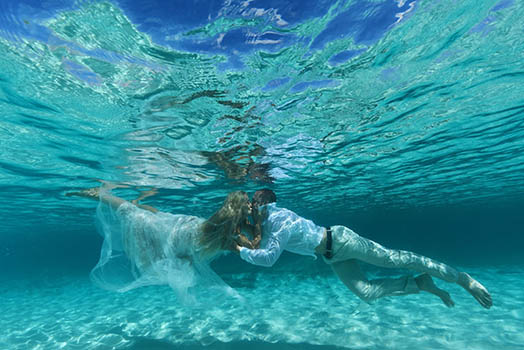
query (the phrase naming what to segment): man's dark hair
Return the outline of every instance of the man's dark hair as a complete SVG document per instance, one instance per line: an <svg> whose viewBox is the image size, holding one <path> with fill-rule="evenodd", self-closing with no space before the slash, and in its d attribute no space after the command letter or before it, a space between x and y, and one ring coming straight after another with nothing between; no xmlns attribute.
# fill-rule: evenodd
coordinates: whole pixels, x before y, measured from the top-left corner
<svg viewBox="0 0 524 350"><path fill-rule="evenodd" d="M277 198L276 199L276 195L272 190L268 189L263 189L255 192L252 199L252 203L256 206L260 206L271 203L276 202Z"/></svg>

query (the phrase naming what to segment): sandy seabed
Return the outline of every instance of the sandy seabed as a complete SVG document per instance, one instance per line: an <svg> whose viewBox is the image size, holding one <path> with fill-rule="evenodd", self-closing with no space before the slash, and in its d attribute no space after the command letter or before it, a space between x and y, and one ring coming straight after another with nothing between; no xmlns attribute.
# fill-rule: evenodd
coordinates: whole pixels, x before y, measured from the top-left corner
<svg viewBox="0 0 524 350"><path fill-rule="evenodd" d="M524 349L524 267L510 266L488 268L464 269L484 284L492 293L494 305L490 310L483 309L472 297L459 287L442 282L436 282L451 293L457 306L448 310L436 297L423 293L409 296L384 298L371 305L363 304L331 274L308 276L285 273L265 273L255 272L221 276L245 298L244 303L236 300L222 301L204 293L202 302L196 305L182 305L172 290L165 286L144 287L124 293L109 292L98 288L85 277L66 277L44 281L6 281L0 288L0 349L148 349L282 349L443 349L512 350Z"/></svg>

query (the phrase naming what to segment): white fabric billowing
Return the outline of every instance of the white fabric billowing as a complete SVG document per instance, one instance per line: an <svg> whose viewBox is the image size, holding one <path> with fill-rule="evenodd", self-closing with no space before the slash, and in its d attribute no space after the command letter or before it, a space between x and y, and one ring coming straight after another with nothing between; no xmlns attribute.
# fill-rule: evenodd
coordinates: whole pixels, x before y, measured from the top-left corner
<svg viewBox="0 0 524 350"><path fill-rule="evenodd" d="M194 216L173 214L162 212L153 213L126 202L119 206L116 211L100 200L97 210L97 223L99 231L104 239L100 259L98 263L91 272L91 279L102 288L120 292L124 292L141 286L168 284L177 294L182 301L191 303L196 301L196 288L209 293L213 289L218 289L220 294L238 297L237 293L231 288L209 267L210 259L203 260L200 255L199 242L199 227L205 220Z"/></svg>
<svg viewBox="0 0 524 350"><path fill-rule="evenodd" d="M277 207L274 202L263 207L262 210L267 210L267 216L262 225L262 235L261 248L254 250L242 247L240 250L240 255L243 260L256 265L267 266L271 266L275 263L285 249L286 250L298 254L311 256L315 258L315 248L320 244L325 229L323 227L316 225L310 220L304 219L288 209Z"/></svg>

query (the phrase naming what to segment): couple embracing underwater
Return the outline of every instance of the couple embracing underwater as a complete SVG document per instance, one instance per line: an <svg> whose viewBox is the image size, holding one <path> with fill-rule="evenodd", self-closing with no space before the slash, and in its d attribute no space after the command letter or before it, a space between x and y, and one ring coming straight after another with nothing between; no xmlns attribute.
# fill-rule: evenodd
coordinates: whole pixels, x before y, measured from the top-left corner
<svg viewBox="0 0 524 350"><path fill-rule="evenodd" d="M244 191L231 192L217 211L207 219L192 216L162 212L150 206L141 204L141 200L156 192L147 192L136 200L128 201L113 195L110 186L106 185L68 194L100 200L97 212L97 223L104 240L100 260L91 273L94 282L104 288L123 292L140 286L156 284L168 284L183 298L188 297L188 289L195 286L220 287L234 293L209 266L211 261L225 251L236 251L242 259L251 264L271 267L285 250L297 254L315 257L319 254L347 287L363 301L368 302L387 296L415 294L422 291L437 295L448 308L455 305L449 293L434 284L432 277L460 285L468 292L485 308L492 307L492 299L487 289L469 275L445 264L409 251L389 249L356 233L344 226L321 227L285 208L278 207L275 193L267 188L255 192L251 201ZM359 261L385 268L400 268L419 273L416 277L408 275L397 278L368 279L361 269Z"/></svg>

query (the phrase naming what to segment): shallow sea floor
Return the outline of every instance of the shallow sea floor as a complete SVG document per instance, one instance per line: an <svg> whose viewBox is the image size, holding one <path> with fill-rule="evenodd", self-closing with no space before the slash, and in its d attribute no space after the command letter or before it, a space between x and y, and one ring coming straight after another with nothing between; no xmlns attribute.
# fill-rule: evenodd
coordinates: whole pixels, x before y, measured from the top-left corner
<svg viewBox="0 0 524 350"><path fill-rule="evenodd" d="M524 267L510 266L488 268L465 269L485 284L492 294L495 306L486 311L468 294L457 286L439 282L439 286L448 289L456 303L454 308L448 310L437 298L427 294L385 298L370 306L361 303L332 275L304 276L286 273L250 273L223 275L224 279L238 290L247 302L215 302L213 295L208 295L205 303L195 306L182 306L171 289L163 286L144 287L125 293L115 293L99 289L85 277L62 278L44 281L6 281L0 288L0 349L229 349L354 349L524 349Z"/></svg>

